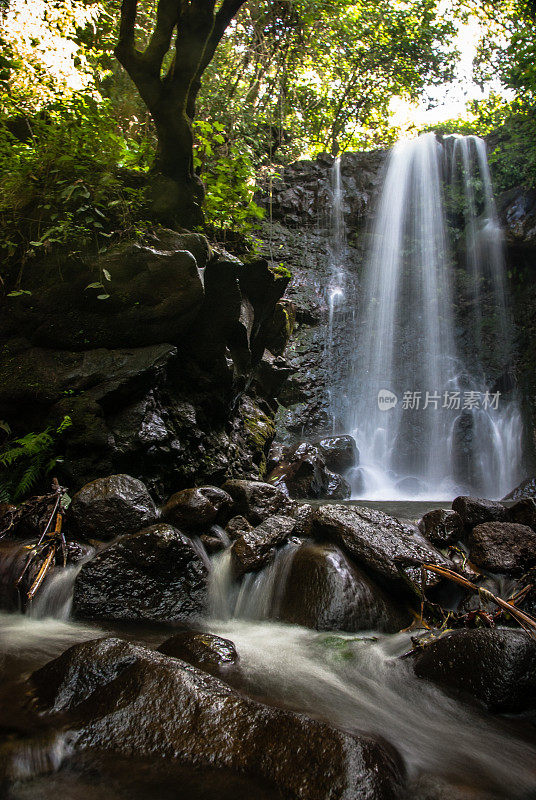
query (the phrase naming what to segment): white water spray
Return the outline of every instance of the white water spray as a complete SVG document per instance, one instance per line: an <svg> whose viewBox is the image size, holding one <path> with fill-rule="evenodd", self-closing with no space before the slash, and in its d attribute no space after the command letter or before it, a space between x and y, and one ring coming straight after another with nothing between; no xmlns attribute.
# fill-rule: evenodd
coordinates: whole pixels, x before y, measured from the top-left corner
<svg viewBox="0 0 536 800"><path fill-rule="evenodd" d="M513 340L504 281L503 243L494 201L484 141L476 137L448 137L440 142L433 133L396 144L388 161L362 287L355 360L350 383L351 406L346 427L356 438L362 460L353 475L354 496L371 499L448 498L464 492L499 499L521 480L522 424L517 399L500 396L489 375L496 379L508 371ZM455 261L454 240L461 227L466 253Z"/></svg>

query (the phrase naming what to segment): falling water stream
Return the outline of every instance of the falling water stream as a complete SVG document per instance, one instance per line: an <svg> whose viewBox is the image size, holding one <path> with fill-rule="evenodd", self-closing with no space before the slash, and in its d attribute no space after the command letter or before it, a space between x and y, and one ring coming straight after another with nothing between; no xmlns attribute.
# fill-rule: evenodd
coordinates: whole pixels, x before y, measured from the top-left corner
<svg viewBox="0 0 536 800"><path fill-rule="evenodd" d="M500 499L521 480L522 428L518 401L513 392L505 394L512 354L512 332L505 286L502 235L497 215L484 141L476 136L438 138L433 134L396 144L388 159L361 286L354 361L351 370L346 428L357 439L361 463L352 476L354 496L371 499L450 498L460 493Z"/></svg>

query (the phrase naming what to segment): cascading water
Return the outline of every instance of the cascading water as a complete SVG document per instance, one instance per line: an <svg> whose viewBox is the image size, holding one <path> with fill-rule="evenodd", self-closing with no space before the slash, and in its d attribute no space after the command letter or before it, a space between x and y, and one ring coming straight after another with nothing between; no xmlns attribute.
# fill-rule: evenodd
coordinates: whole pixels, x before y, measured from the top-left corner
<svg viewBox="0 0 536 800"><path fill-rule="evenodd" d="M354 496L372 499L451 498L454 494L469 493L495 498L504 496L521 479L522 425L516 397L505 398L500 388L507 385L512 339L504 280L503 242L494 202L485 142L477 137L446 137L443 141L430 133L413 140L397 143L388 160L361 291L355 355L349 387L350 406L346 426L357 440L361 463L352 476Z"/></svg>

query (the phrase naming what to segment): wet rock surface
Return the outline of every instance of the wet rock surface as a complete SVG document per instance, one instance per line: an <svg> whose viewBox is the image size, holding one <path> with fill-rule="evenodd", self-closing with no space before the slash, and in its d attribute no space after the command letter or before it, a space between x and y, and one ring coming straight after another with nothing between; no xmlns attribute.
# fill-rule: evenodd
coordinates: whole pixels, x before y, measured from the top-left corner
<svg viewBox="0 0 536 800"><path fill-rule="evenodd" d="M505 506L498 502L484 499L465 496L459 496L452 502L452 509L458 513L467 529L470 529L482 523L493 522L505 522L508 518L508 512Z"/></svg>
<svg viewBox="0 0 536 800"><path fill-rule="evenodd" d="M243 516L253 525L258 524L269 517L292 508L292 504L281 489L268 483L256 481L240 480L227 480L222 487L234 500L234 513Z"/></svg>
<svg viewBox="0 0 536 800"><path fill-rule="evenodd" d="M519 485L503 498L505 501L522 499L527 498L536 498L536 478L532 477L523 481Z"/></svg>
<svg viewBox="0 0 536 800"><path fill-rule="evenodd" d="M207 570L206 564L190 540L179 530L166 523L159 523L131 535L124 536L97 554L83 566L75 582L73 602L73 612L79 618L99 620L152 621L187 621L198 617L205 611Z"/></svg>
<svg viewBox="0 0 536 800"><path fill-rule="evenodd" d="M213 675L217 676L221 674L225 675L225 671L239 663L239 657L233 642L218 636L203 632L183 631L176 634L166 641L158 648L158 652L186 662Z"/></svg>
<svg viewBox="0 0 536 800"><path fill-rule="evenodd" d="M519 524L526 525L536 531L536 500L533 498L525 498L516 502L509 508L508 513L509 521Z"/></svg>
<svg viewBox="0 0 536 800"><path fill-rule="evenodd" d="M234 541L231 550L231 557L234 570L237 577L251 571L257 571L270 562L275 554L276 547L281 546L294 532L296 525L296 521L288 517L278 516L272 516L250 531L244 533Z"/></svg>
<svg viewBox="0 0 536 800"><path fill-rule="evenodd" d="M73 496L70 508L70 516L76 529L82 537L106 541L125 534L133 533L155 521L157 517L157 509L145 485L140 481L126 474L120 474L97 479L87 484Z"/></svg>
<svg viewBox="0 0 536 800"><path fill-rule="evenodd" d="M476 629L454 631L442 636L427 646L415 656L414 671L418 677L425 678L459 694L473 697L493 712L519 712L536 708L536 642L524 631L508 629Z"/></svg>
<svg viewBox="0 0 536 800"><path fill-rule="evenodd" d="M470 560L479 566L490 571L511 574L520 574L529 567L536 564L536 532L528 526L514 523L496 522L491 522L478 525L473 529L468 539Z"/></svg>
<svg viewBox="0 0 536 800"><path fill-rule="evenodd" d="M118 754L174 758L175 762L200 768L227 768L239 774L264 779L279 789L282 797L294 800L320 800L350 797L390 800L400 795L404 782L404 771L399 757L388 747L373 737L348 734L302 715L266 706L242 696L215 678L179 660L115 639L106 639L75 646L32 676L40 710L48 714L61 713L73 731L76 750L99 748Z"/></svg>
<svg viewBox="0 0 536 800"><path fill-rule="evenodd" d="M334 437L326 437L319 440L316 444L329 469L339 473L359 464L359 452L355 441L353 437L349 435L343 435Z"/></svg>
<svg viewBox="0 0 536 800"><path fill-rule="evenodd" d="M351 488L347 481L340 475L328 469L320 447L303 441L297 446L284 449L281 454L281 460L268 476L268 482L280 488L290 497L298 499L310 498L315 499L345 499L351 496ZM342 458L339 450L338 456ZM336 460L337 456L331 455Z"/></svg>
<svg viewBox="0 0 536 800"><path fill-rule="evenodd" d="M218 488L209 486L183 490L173 495L162 508L161 514L162 518L186 530L194 530L205 529L217 521L225 521L225 517L232 507L233 501L230 495Z"/></svg>
<svg viewBox="0 0 536 800"><path fill-rule="evenodd" d="M328 544L304 544L294 555L280 603L278 617L287 622L319 630L355 632L365 630L377 630L390 633L396 632L410 624L412 617L402 604L394 602L369 578L352 564L336 546Z"/></svg>
<svg viewBox="0 0 536 800"><path fill-rule="evenodd" d="M439 565L452 566L451 562L429 544L415 527L402 522L379 511L357 506L327 505L317 509L312 516L311 529L313 537L318 540L330 540L340 546L358 566L363 568L374 577L392 589L400 591L409 590L409 586L405 578L417 583L421 581L421 564L425 562ZM439 579L427 572L424 585L435 585Z"/></svg>
<svg viewBox="0 0 536 800"><path fill-rule="evenodd" d="M464 533L465 527L461 517L456 511L440 509L436 509L425 514L422 518L419 525L421 531L424 537L430 541L436 547L443 548L464 538Z"/></svg>

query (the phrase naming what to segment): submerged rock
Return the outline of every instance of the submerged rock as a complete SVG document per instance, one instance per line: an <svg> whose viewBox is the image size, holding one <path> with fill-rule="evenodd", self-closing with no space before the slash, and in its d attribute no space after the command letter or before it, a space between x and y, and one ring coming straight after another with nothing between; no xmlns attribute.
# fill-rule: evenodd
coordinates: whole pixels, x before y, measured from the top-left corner
<svg viewBox="0 0 536 800"><path fill-rule="evenodd" d="M464 525L461 517L456 511L441 509L436 509L425 514L420 521L419 527L423 535L435 546L442 548L454 543L462 539L464 535Z"/></svg>
<svg viewBox="0 0 536 800"><path fill-rule="evenodd" d="M199 617L205 611L207 568L201 556L187 537L177 529L168 524L160 523L118 540L97 554L83 566L75 582L73 604L75 616L86 619L107 620L184 621Z"/></svg>
<svg viewBox="0 0 536 800"><path fill-rule="evenodd" d="M490 710L498 712L519 712L536 708L536 642L526 632L509 629L463 629L446 634L425 647L414 659L414 670L417 676L430 680L444 688L474 697Z"/></svg>
<svg viewBox="0 0 536 800"><path fill-rule="evenodd" d="M63 722L73 731L75 747L80 750L96 748L119 754L155 755L198 768L225 768L237 773L260 778L277 787L282 797L291 800L338 800L367 797L371 800L393 800L401 795L404 782L404 769L399 756L376 737L347 733L303 715L261 704L240 694L212 676L176 659L115 639L104 639L75 646L34 674L32 680L38 705L46 713L61 713Z"/></svg>
<svg viewBox="0 0 536 800"><path fill-rule="evenodd" d="M362 567L382 583L393 589L410 591L409 581L420 584L421 580L421 566L422 562L452 567L452 563L426 541L416 527L402 522L377 510L357 506L327 505L317 509L313 514L311 520L311 531L315 539L332 541L339 545L352 559L358 567ZM424 582L428 587L437 584L440 580L431 573L425 573Z"/></svg>
<svg viewBox="0 0 536 800"><path fill-rule="evenodd" d="M121 535L133 533L155 521L157 517L157 509L145 485L140 481L126 474L120 474L97 479L85 485L73 497L69 512L77 530L82 537L109 540Z"/></svg>
<svg viewBox="0 0 536 800"><path fill-rule="evenodd" d="M208 486L196 488L186 489L176 493L170 498L162 509L161 514L162 518L187 530L196 530L205 529L217 521L222 521L222 519L232 506L233 502L231 496L219 488Z"/></svg>
<svg viewBox="0 0 536 800"><path fill-rule="evenodd" d="M251 523L255 525L282 511L286 511L292 507L292 503L281 489L268 483L256 481L234 479L226 481L221 488L234 499L234 513L243 516Z"/></svg>
<svg viewBox="0 0 536 800"><path fill-rule="evenodd" d="M452 509L458 513L467 529L470 529L482 523L491 522L502 522L508 520L508 513L506 507L502 503L484 499L465 496L459 496L452 502Z"/></svg>
<svg viewBox="0 0 536 800"><path fill-rule="evenodd" d="M244 533L235 540L231 548L231 556L234 572L237 577L251 571L257 571L267 564L274 556L276 547L282 545L293 533L296 526L296 521L288 517L274 516L269 518L252 530Z"/></svg>
<svg viewBox="0 0 536 800"><path fill-rule="evenodd" d="M412 617L407 609L390 599L379 586L353 565L336 546L328 544L305 544L294 555L280 603L278 616L284 621L319 630L336 630L352 632L372 629L390 633L396 632L410 624Z"/></svg>
<svg viewBox="0 0 536 800"><path fill-rule="evenodd" d="M536 564L536 532L528 526L514 523L498 522L491 522L478 525L473 529L469 537L469 553L471 561L482 568L495 572L519 574L532 565Z"/></svg>

